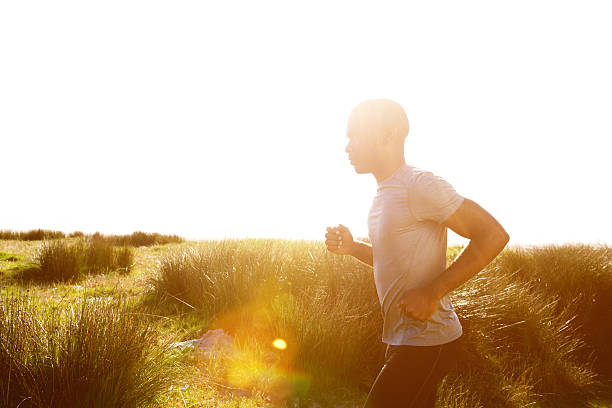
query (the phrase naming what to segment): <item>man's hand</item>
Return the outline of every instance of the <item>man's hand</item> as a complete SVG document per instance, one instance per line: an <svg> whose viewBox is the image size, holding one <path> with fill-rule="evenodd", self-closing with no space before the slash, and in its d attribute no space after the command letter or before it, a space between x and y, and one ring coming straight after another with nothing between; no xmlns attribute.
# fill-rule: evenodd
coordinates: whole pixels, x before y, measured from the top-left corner
<svg viewBox="0 0 612 408"><path fill-rule="evenodd" d="M354 242L353 237L348 228L340 224L335 227L326 227L327 233L325 233L327 249L330 251L337 254L347 254L352 255L354 247Z"/></svg>
<svg viewBox="0 0 612 408"><path fill-rule="evenodd" d="M402 294L397 306L402 312L408 316L421 321L425 321L431 317L435 311L438 305L440 300L429 287L422 287L424 288L419 288L407 290Z"/></svg>

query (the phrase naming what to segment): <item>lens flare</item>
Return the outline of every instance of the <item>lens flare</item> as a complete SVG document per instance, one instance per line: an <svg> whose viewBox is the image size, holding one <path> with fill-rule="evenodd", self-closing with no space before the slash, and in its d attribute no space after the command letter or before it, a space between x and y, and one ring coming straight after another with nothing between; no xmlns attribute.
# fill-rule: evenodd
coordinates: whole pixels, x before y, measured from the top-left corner
<svg viewBox="0 0 612 408"><path fill-rule="evenodd" d="M280 338L276 338L272 343L275 348L282 350L286 349L287 345L285 341L284 340Z"/></svg>

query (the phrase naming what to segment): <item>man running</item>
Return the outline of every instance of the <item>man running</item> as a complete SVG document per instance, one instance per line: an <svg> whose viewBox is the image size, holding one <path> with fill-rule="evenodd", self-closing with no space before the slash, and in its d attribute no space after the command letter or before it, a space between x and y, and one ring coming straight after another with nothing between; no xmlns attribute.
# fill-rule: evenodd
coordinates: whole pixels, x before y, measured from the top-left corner
<svg viewBox="0 0 612 408"><path fill-rule="evenodd" d="M450 293L480 271L503 250L509 240L509 235L493 216L473 201L458 194L448 182L428 171L406 164L404 156L404 142L409 130L409 123L403 108L395 102L387 99L370 99L354 107L348 120L346 153L358 174L372 173L377 180L377 190L368 215L368 233L371 244L354 240L348 228L342 225L327 227L326 240L327 249L333 253L350 255L372 267L383 318L382 340L387 346L384 363L368 394L364 408L393 407L434 407L438 385L447 373L455 366L459 342L463 333L461 324L453 308ZM447 227L470 240L468 245L446 269Z"/></svg>

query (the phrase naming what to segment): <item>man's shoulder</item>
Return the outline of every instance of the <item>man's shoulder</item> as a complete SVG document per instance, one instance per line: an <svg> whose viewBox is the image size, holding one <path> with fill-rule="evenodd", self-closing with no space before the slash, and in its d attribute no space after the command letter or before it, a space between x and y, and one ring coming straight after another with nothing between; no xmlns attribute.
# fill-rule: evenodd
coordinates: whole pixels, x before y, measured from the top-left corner
<svg viewBox="0 0 612 408"><path fill-rule="evenodd" d="M433 172L416 166L410 165L406 165L402 178L405 184L409 187L415 183L422 181L426 181L428 179L437 177Z"/></svg>
<svg viewBox="0 0 612 408"><path fill-rule="evenodd" d="M447 195L455 192L454 187L445 179L432 171L414 166L406 166L405 172L401 178L404 185L408 193L412 196L417 197L415 196Z"/></svg>

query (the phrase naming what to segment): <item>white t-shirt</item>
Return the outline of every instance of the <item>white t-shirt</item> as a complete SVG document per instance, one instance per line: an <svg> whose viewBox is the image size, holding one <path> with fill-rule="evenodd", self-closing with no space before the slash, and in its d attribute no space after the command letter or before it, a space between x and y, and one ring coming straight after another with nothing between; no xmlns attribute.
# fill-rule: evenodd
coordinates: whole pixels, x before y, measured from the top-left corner
<svg viewBox="0 0 612 408"><path fill-rule="evenodd" d="M405 290L425 286L446 269L447 228L441 224L460 206L464 199L448 182L430 172L404 164L390 176L379 183L368 217L369 238L372 244L374 277L384 322L382 337L382 342L393 345L418 345L425 346L443 344L459 338L462 334L462 327L454 310L449 294L442 297L434 314L425 323L400 313L397 303Z"/></svg>

